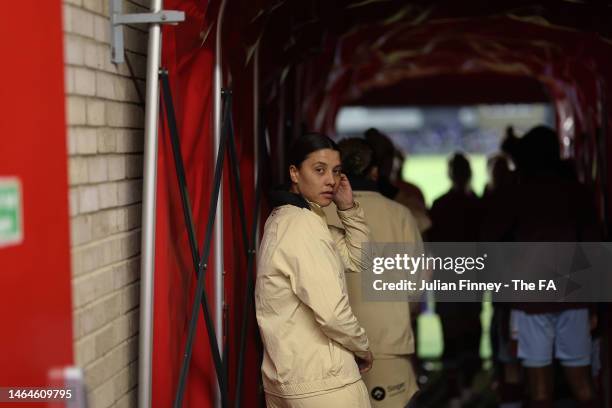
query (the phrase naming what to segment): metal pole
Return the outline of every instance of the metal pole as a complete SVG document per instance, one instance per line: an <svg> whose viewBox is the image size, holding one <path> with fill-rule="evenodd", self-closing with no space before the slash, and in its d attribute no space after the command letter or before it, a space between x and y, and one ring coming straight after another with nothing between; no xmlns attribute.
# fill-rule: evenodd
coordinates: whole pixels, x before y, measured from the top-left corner
<svg viewBox="0 0 612 408"><path fill-rule="evenodd" d="M217 205L214 233L214 251L213 255L214 273L214 312L215 329L220 355L223 355L223 317L224 295L224 282L223 243L223 180L222 178ZM215 60L214 73L214 104L213 108L214 138L214 148L215 156L213 162L216 162L218 149L221 138L221 113L222 108L221 104L222 76L222 40L221 42L223 16L227 0L223 0L218 14L216 28ZM225 392L216 387L215 406L220 407L221 403L220 392Z"/></svg>
<svg viewBox="0 0 612 408"><path fill-rule="evenodd" d="M152 357L153 331L154 277L155 232L157 160L158 142L159 83L158 77L161 49L161 33L160 24L154 24L149 25L145 117L145 136L142 219L141 266L140 301L139 352L139 373L138 404L139 408L149 408L151 404ZM151 0L151 11L155 13L162 10L162 0Z"/></svg>
<svg viewBox="0 0 612 408"><path fill-rule="evenodd" d="M257 45L255 51L253 63L253 121L254 141L253 139L254 147L254 189L256 189L259 181L259 170L260 148L260 137L264 137L260 133L260 123L259 100L259 45ZM257 232L255 235L254 249L259 249L259 241L260 219L259 217L256 226Z"/></svg>

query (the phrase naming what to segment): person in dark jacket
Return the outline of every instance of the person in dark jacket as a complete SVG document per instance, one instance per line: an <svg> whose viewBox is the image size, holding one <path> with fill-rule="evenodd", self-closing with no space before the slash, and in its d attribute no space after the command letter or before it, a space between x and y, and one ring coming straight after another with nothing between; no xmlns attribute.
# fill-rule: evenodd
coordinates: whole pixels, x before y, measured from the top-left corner
<svg viewBox="0 0 612 408"><path fill-rule="evenodd" d="M484 222L483 239L491 241L510 240L518 242L571 242L599 240L598 227L594 209L587 190L573 177L569 177L560 160L558 137L555 131L542 125L530 130L515 146L514 153L519 173L519 182L504 195L497 198L486 215L495 222ZM594 407L594 394L590 376L591 339L590 335L591 321L588 305L573 303L513 303L513 308L517 311L516 320L518 332L518 355L527 371L530 407L553 407L553 357L559 360L563 367L571 391L581 407Z"/></svg>
<svg viewBox="0 0 612 408"><path fill-rule="evenodd" d="M480 369L481 363L479 351L482 330L480 318L481 306L479 302L460 303L448 302L436 302L436 309L442 324L444 344L443 360L450 378L449 385L452 398L465 401L470 398L473 379ZM481 209L481 201L472 190L470 185L472 174L470 164L466 157L460 153L455 153L449 161L448 172L452 185L449 191L434 201L431 210L432 227L427 233L430 241L441 242L476 242L479 236Z"/></svg>

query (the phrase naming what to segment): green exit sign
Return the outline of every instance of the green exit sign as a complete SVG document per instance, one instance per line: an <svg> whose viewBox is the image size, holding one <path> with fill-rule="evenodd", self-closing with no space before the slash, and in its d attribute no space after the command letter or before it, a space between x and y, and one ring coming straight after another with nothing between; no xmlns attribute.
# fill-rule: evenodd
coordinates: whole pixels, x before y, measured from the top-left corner
<svg viewBox="0 0 612 408"><path fill-rule="evenodd" d="M0 177L0 247L10 245L20 244L23 239L22 222L23 213L22 206L21 184L18 178L12 177Z"/></svg>

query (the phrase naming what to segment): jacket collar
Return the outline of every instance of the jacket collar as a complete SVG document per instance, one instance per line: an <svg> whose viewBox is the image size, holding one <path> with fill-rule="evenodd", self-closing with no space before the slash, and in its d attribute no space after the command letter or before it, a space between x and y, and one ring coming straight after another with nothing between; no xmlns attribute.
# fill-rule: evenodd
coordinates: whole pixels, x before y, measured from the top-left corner
<svg viewBox="0 0 612 408"><path fill-rule="evenodd" d="M392 199L393 200L400 190L392 184L389 180L383 177L380 177L378 181L378 188L381 194L388 198Z"/></svg>
<svg viewBox="0 0 612 408"><path fill-rule="evenodd" d="M279 189L273 190L269 195L272 207L276 207L284 205L292 205L300 208L311 209L308 202L301 195L290 192L285 189Z"/></svg>

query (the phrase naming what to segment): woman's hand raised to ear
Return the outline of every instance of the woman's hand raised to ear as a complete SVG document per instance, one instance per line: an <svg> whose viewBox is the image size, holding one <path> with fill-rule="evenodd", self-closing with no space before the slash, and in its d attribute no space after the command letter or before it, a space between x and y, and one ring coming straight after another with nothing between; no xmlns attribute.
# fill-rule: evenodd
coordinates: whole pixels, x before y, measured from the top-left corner
<svg viewBox="0 0 612 408"><path fill-rule="evenodd" d="M346 210L351 208L354 206L353 195L352 189L349 180L345 174L341 174L340 178L339 185L334 195L333 200L339 210Z"/></svg>

